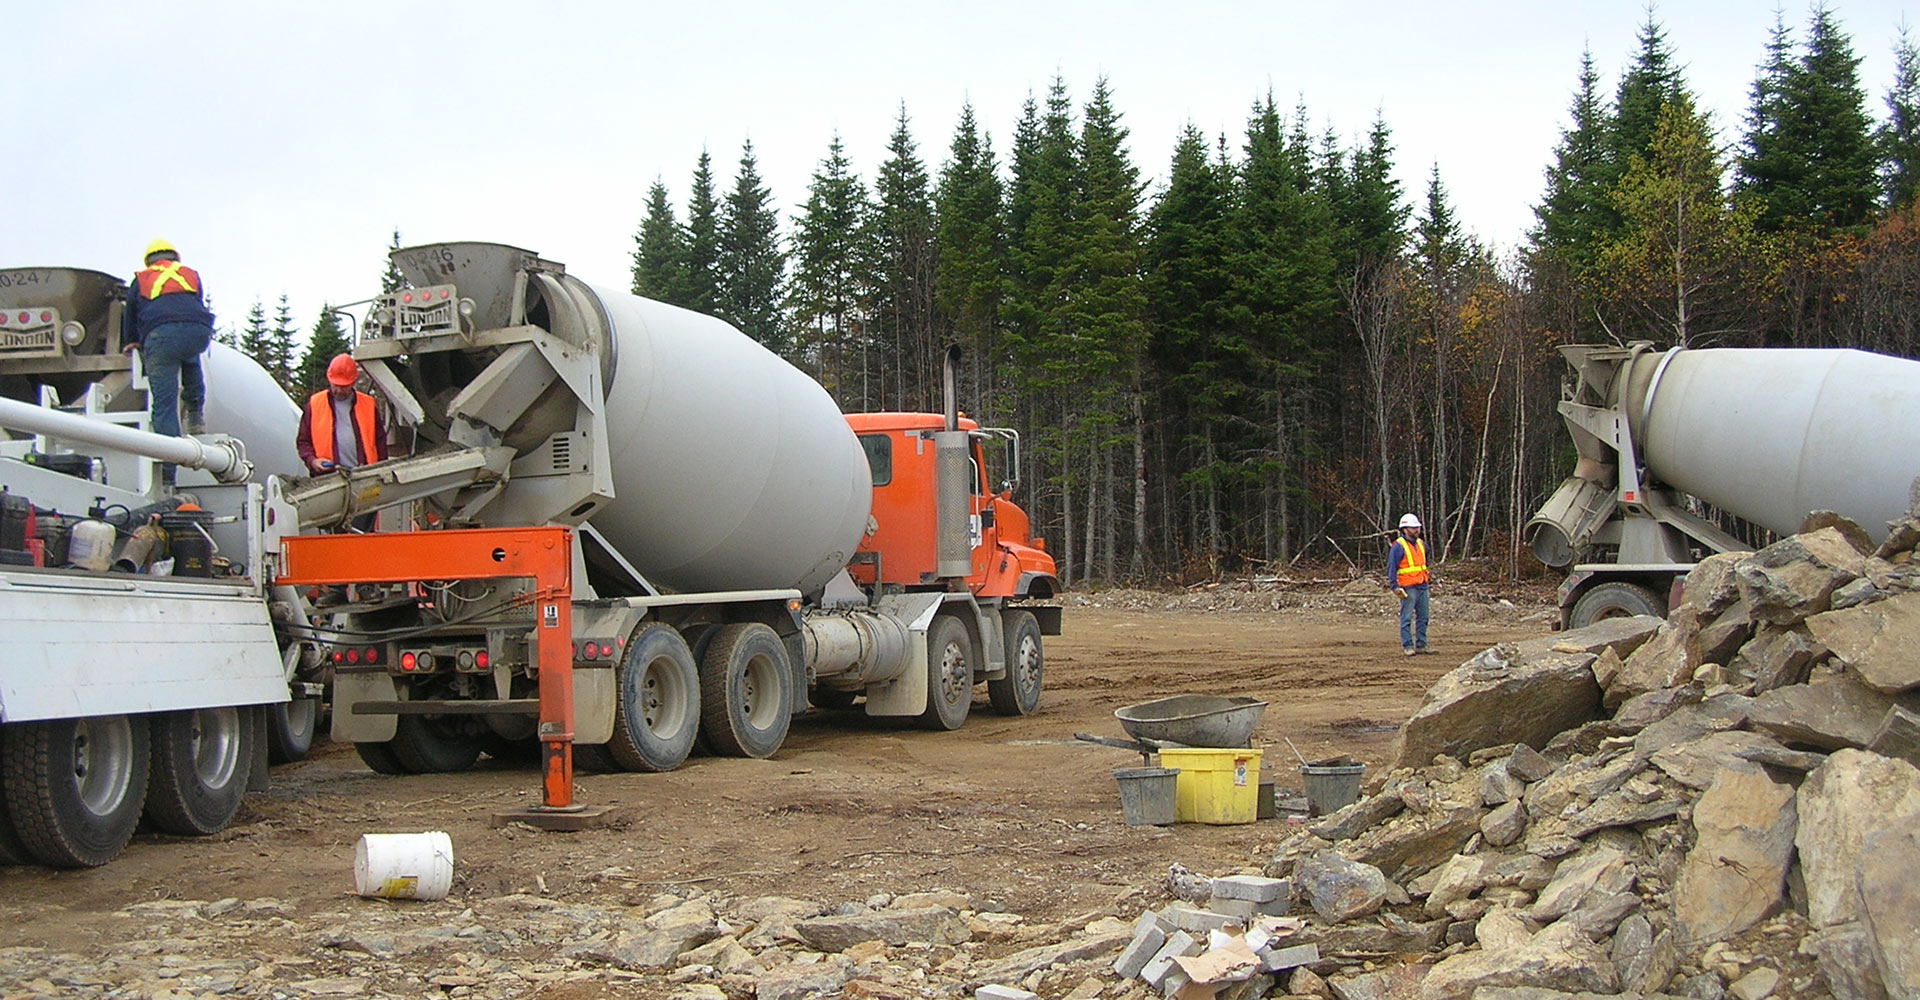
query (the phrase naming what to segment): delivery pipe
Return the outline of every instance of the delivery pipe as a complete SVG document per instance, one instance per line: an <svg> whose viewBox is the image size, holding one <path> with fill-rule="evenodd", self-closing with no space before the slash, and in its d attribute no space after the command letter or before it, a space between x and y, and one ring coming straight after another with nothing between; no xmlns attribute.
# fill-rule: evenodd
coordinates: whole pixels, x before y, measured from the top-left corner
<svg viewBox="0 0 1920 1000"><path fill-rule="evenodd" d="M146 456L160 461L208 471L223 483L245 482L251 475L252 466L246 459L243 444L237 439L221 436L204 439L163 435L0 397L0 426Z"/></svg>

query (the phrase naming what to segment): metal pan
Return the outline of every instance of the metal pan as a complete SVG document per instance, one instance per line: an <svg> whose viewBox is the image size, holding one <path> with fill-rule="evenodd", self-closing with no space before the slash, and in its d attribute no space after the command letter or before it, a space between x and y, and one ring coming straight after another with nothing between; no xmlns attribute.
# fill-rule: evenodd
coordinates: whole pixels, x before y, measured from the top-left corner
<svg viewBox="0 0 1920 1000"><path fill-rule="evenodd" d="M1166 741L1190 747L1237 748L1249 746L1252 733L1268 703L1251 697L1237 696L1182 695L1120 708L1113 713L1129 736L1142 740Z"/></svg>

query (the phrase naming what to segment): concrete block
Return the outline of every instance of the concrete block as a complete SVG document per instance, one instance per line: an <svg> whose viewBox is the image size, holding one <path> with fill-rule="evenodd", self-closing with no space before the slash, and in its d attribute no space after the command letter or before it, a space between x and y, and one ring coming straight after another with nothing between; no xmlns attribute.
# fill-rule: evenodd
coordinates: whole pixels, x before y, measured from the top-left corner
<svg viewBox="0 0 1920 1000"><path fill-rule="evenodd" d="M1173 959L1198 954L1201 949L1200 943L1185 931L1175 931L1143 967L1139 974L1141 978L1154 987L1160 987L1170 974L1178 971Z"/></svg>
<svg viewBox="0 0 1920 1000"><path fill-rule="evenodd" d="M1038 1000L1038 995L1032 992L1014 987L996 984L983 986L976 989L974 995L976 1000Z"/></svg>
<svg viewBox="0 0 1920 1000"><path fill-rule="evenodd" d="M1235 875L1213 879L1213 897L1217 900L1224 899L1249 901L1256 903L1266 903L1288 895L1290 887L1287 880L1247 875Z"/></svg>
<svg viewBox="0 0 1920 1000"><path fill-rule="evenodd" d="M1207 909L1202 909L1177 904L1172 906L1170 916L1176 926L1183 931L1202 934L1229 926L1243 926L1247 918L1236 916Z"/></svg>
<svg viewBox="0 0 1920 1000"><path fill-rule="evenodd" d="M1318 944L1309 943L1282 948L1271 948L1261 953L1262 967L1266 972L1277 972L1318 962L1320 958Z"/></svg>
<svg viewBox="0 0 1920 1000"><path fill-rule="evenodd" d="M1134 925L1134 933L1137 937L1145 929L1150 927L1159 929L1163 935L1170 934L1178 929L1168 917L1161 911L1148 910L1143 912Z"/></svg>
<svg viewBox="0 0 1920 1000"><path fill-rule="evenodd" d="M1242 922L1250 920L1256 913L1256 903L1243 899L1214 897L1206 906L1209 911L1231 917Z"/></svg>
<svg viewBox="0 0 1920 1000"><path fill-rule="evenodd" d="M1159 986L1163 997L1172 1000L1180 994L1182 990L1191 984L1191 979L1182 971L1175 967L1167 976Z"/></svg>
<svg viewBox="0 0 1920 1000"><path fill-rule="evenodd" d="M1168 934L1155 924L1149 924L1144 927L1136 927L1135 935L1112 965L1115 974L1123 979L1137 976L1166 943Z"/></svg>

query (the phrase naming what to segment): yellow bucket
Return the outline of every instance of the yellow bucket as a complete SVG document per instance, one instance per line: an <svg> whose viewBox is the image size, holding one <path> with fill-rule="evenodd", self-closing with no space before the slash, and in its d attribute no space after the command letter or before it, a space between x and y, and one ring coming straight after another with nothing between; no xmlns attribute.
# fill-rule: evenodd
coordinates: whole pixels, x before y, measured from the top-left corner
<svg viewBox="0 0 1920 1000"><path fill-rule="evenodd" d="M1223 825L1251 823L1257 818L1259 777L1262 752L1257 749L1188 748L1159 750L1162 767L1179 769L1176 787L1176 821Z"/></svg>

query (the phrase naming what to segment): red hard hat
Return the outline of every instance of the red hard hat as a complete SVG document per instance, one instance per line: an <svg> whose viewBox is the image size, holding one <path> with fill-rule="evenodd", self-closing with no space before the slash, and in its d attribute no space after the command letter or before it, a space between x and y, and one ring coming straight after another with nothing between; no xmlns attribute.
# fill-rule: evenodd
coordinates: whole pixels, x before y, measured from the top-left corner
<svg viewBox="0 0 1920 1000"><path fill-rule="evenodd" d="M330 384L338 386L352 386L358 378L359 370L357 365L350 355L342 353L334 357L329 364L327 370L327 380Z"/></svg>

